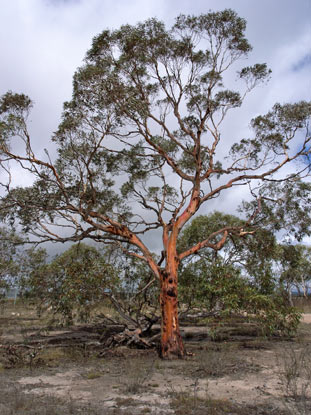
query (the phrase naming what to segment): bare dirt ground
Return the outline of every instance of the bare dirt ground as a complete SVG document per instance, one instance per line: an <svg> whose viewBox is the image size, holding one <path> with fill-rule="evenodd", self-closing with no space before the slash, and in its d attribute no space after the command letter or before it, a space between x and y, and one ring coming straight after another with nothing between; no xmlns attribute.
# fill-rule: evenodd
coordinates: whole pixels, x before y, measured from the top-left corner
<svg viewBox="0 0 311 415"><path fill-rule="evenodd" d="M21 316L15 315L10 317L11 323L2 334L1 342L5 352L0 360L0 415L24 414L28 415L95 414L154 414L201 415L205 414L268 415L311 414L310 390L311 386L311 361L309 357L311 350L311 314L304 314L297 339L285 340L275 339L269 340L244 333L227 336L227 340L211 341L208 327L184 327L184 336L187 349L191 355L187 360L165 361L159 359L155 350L137 350L121 347L103 352L97 346L95 335L92 342L76 348L68 339L81 338L81 331L59 330L40 331L40 336L46 340L43 346L24 348L22 352L7 349L12 340L24 342L39 335L34 326L35 320L30 317L27 330L21 324ZM66 346L53 344L52 339L58 339L61 334L67 341ZM310 363L310 370L302 373L305 365Z"/></svg>
<svg viewBox="0 0 311 415"><path fill-rule="evenodd" d="M302 317L301 321L304 323L311 324L311 313L306 313L302 315Z"/></svg>

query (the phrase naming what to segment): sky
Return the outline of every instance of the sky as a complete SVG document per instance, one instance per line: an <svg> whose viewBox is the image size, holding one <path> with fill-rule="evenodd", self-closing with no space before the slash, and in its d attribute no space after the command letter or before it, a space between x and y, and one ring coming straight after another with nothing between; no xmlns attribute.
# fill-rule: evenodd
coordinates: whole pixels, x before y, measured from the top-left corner
<svg viewBox="0 0 311 415"><path fill-rule="evenodd" d="M72 89L72 77L76 69L83 63L83 59L92 42L92 38L106 28L117 29L123 24L133 24L151 17L156 17L170 26L178 14L198 14L232 7L239 15L247 20L246 36L254 48L246 65L258 62L265 62L272 70L272 77L268 85L260 88L253 95L248 97L245 104L246 108L242 115L231 117L230 126L233 135L246 130L252 117L269 110L275 102L285 103L311 99L311 0L219 0L35 0L0 0L0 96L9 90L29 95L35 104L31 118L30 130L39 155L43 153L44 147L54 152L50 140L51 134L56 130L61 116L63 101L70 100ZM22 185L31 184L31 178L16 171L16 182Z"/></svg>

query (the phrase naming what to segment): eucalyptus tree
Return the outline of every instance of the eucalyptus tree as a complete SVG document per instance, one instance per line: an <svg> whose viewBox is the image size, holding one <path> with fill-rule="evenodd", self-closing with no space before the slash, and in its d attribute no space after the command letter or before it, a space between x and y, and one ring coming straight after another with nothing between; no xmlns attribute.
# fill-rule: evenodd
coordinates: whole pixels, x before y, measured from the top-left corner
<svg viewBox="0 0 311 415"><path fill-rule="evenodd" d="M89 321L94 315L94 311L100 311L100 318L105 322L116 324L122 324L125 328L138 330L142 332L147 332L158 319L158 310L155 292L157 288L154 284L150 284L153 279L150 269L143 263L132 256L121 261L116 253L110 249L98 250L94 247L81 242L72 246L49 262L43 251L39 249L26 251L20 262L20 267L23 272L20 281L21 292L26 296L34 299L39 313L49 310L53 313L55 320L60 319L63 323L72 324L74 320ZM107 307L102 308L103 302Z"/></svg>
<svg viewBox="0 0 311 415"><path fill-rule="evenodd" d="M24 289L27 295L38 299L37 306L39 313L48 309L52 310L54 314L59 314L64 322L68 323L72 323L75 311L80 320L86 321L89 317L92 307L105 298L105 293L110 293L113 288L117 289L119 285L119 280L116 274L116 270L106 262L104 257L93 247L81 243L72 246L59 256L57 256L49 263L45 260L31 270L23 281Z"/></svg>
<svg viewBox="0 0 311 415"><path fill-rule="evenodd" d="M242 67L252 48L245 36L246 22L230 9L196 16L180 15L171 29L166 29L163 23L153 18L135 26L126 25L117 30L105 30L95 38L83 64L74 75L72 100L65 103L62 121L53 138L58 150L58 157L53 162L48 154L41 160L35 155L26 123L33 103L26 95L9 92L2 97L0 105L1 121L1 161L9 180L5 184L6 194L1 203L2 218L11 221L17 220L29 234L44 240L64 241L88 238L105 243L116 244L123 252L147 263L159 283L162 324L161 352L163 357L185 356L185 351L179 330L177 285L179 263L207 246L216 251L222 248L231 234L242 235L247 233L258 208L240 225L221 227L181 253L176 250L178 236L184 225L206 204L222 193L238 186L274 178L287 165L308 153L309 137L301 138L300 132L305 131L311 110L310 104L305 102L284 105L276 104L271 111L252 120L253 132L248 139L243 138L229 148L227 144L234 141L232 136L222 137L221 130L228 111L240 108L246 95L271 75L265 64ZM14 162L34 175L34 184L28 188L12 187L8 162ZM151 250L156 237L162 251L160 260ZM233 77L237 79L236 91L229 89ZM16 142L19 138L24 144L24 152ZM301 139L297 147L297 136Z"/></svg>
<svg viewBox="0 0 311 415"><path fill-rule="evenodd" d="M185 293L189 299L195 300L196 281L203 286L207 283L210 284L211 294L213 297L213 284L217 282L217 275L219 276L218 280L228 286L227 279L228 275L238 275L249 281L261 294L268 295L272 293L275 288L277 281L274 275L273 269L275 260L279 258L279 248L275 236L271 231L261 228L253 226L253 230L246 233L242 238L240 234L231 233L228 237L227 241L220 253L209 247L202 248L194 257L188 257L183 263L181 267L181 284L189 287L189 293ZM204 236L209 235L221 228L230 227L234 228L243 227L245 222L236 216L216 211L208 215L200 215L194 218L189 225L185 226L179 238L177 248L178 252L182 252L204 239ZM203 297L198 291L197 295ZM228 291L224 285L223 289ZM202 277L197 277L199 273ZM190 289L191 284L194 286ZM184 287L181 288L185 291Z"/></svg>
<svg viewBox="0 0 311 415"><path fill-rule="evenodd" d="M22 243L22 238L14 232L10 231L4 227L0 229L0 289L8 289L12 285L13 285L16 277L19 272L18 258L18 251L17 246Z"/></svg>
<svg viewBox="0 0 311 415"><path fill-rule="evenodd" d="M288 176L287 180L283 181L278 179L265 181L259 190L260 196L260 209L252 224L257 227L262 227L275 233L281 231L283 240L295 240L300 243L304 237L311 236L311 217L308 213L311 202L311 183L308 178L310 173L309 154L306 154L302 160L302 170L300 176L293 173ZM257 206L257 201L249 200L242 203L243 214L250 214ZM305 130L307 139L310 139L310 134L307 122ZM297 145L301 145L298 141Z"/></svg>
<svg viewBox="0 0 311 415"><path fill-rule="evenodd" d="M311 265L310 261L311 257L311 247L306 245L298 244L296 245L284 244L279 246L279 272L280 282L285 288L290 302L292 305L292 295L293 289L296 289L298 295L307 298L310 293L311 269Z"/></svg>
<svg viewBox="0 0 311 415"><path fill-rule="evenodd" d="M300 317L293 305L284 294L284 286L292 288L294 284L306 285L309 271L305 247L300 245L292 246L283 246L279 245L273 232L257 225L253 227L254 234L247 234L243 237L233 234L229 235L226 243L220 253L208 247L203 248L194 256L187 258L179 268L179 298L184 312L188 312L193 309L199 307L210 312L215 312L225 315L234 312L240 313L245 311L255 318L262 332L269 335L278 334L293 335L296 331ZM182 252L219 228L229 226L243 226L243 220L233 215L220 213L216 211L208 215L200 215L194 218L190 224L186 225L180 235L177 247L178 252Z"/></svg>

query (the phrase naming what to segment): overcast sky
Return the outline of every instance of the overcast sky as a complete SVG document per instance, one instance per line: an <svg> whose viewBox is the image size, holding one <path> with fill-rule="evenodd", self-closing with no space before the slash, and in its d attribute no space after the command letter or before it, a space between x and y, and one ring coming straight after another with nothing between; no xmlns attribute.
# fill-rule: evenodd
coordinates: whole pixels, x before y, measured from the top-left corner
<svg viewBox="0 0 311 415"><path fill-rule="evenodd" d="M178 14L197 14L230 7L235 9L239 15L247 20L247 36L254 48L250 60L254 62L266 62L273 71L273 78L263 92L260 102L255 98L249 101L250 111L263 111L272 106L274 102L296 101L302 99L311 99L311 0L219 0L36 0L0 0L0 36L1 40L0 95L9 90L27 93L35 102L32 124L35 134L47 145L51 131L57 128L63 102L71 98L72 77L76 68L80 66L94 36L106 28L116 28L125 23L133 24L151 17L156 16L170 25Z"/></svg>
<svg viewBox="0 0 311 415"><path fill-rule="evenodd" d="M0 79L0 95L9 90L16 92L24 92L32 98L35 104L32 116L31 130L35 141L40 143L40 148L50 148L49 140L52 132L56 130L60 118L63 102L70 99L72 88L72 77L77 67L81 65L86 52L91 44L92 38L106 28L116 28L125 23L133 24L151 17L156 17L171 25L178 14L196 14L228 8L232 8L248 22L246 35L254 49L250 57L250 63L266 62L273 72L271 82L247 100L247 108L243 114L232 118L231 131L244 130L252 117L268 110L276 102L295 102L303 99L311 100L311 0L167 0L0 0L0 46L1 50ZM25 175L19 178L21 183L27 184L29 179Z"/></svg>

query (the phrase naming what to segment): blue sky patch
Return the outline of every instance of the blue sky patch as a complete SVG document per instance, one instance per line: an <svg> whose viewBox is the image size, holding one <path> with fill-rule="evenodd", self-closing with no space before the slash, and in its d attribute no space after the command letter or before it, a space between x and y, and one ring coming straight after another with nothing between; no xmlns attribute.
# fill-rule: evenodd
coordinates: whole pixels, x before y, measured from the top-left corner
<svg viewBox="0 0 311 415"><path fill-rule="evenodd" d="M301 59L294 65L293 66L293 70L295 71L299 71L307 66L311 66L311 53L310 53L306 55Z"/></svg>

